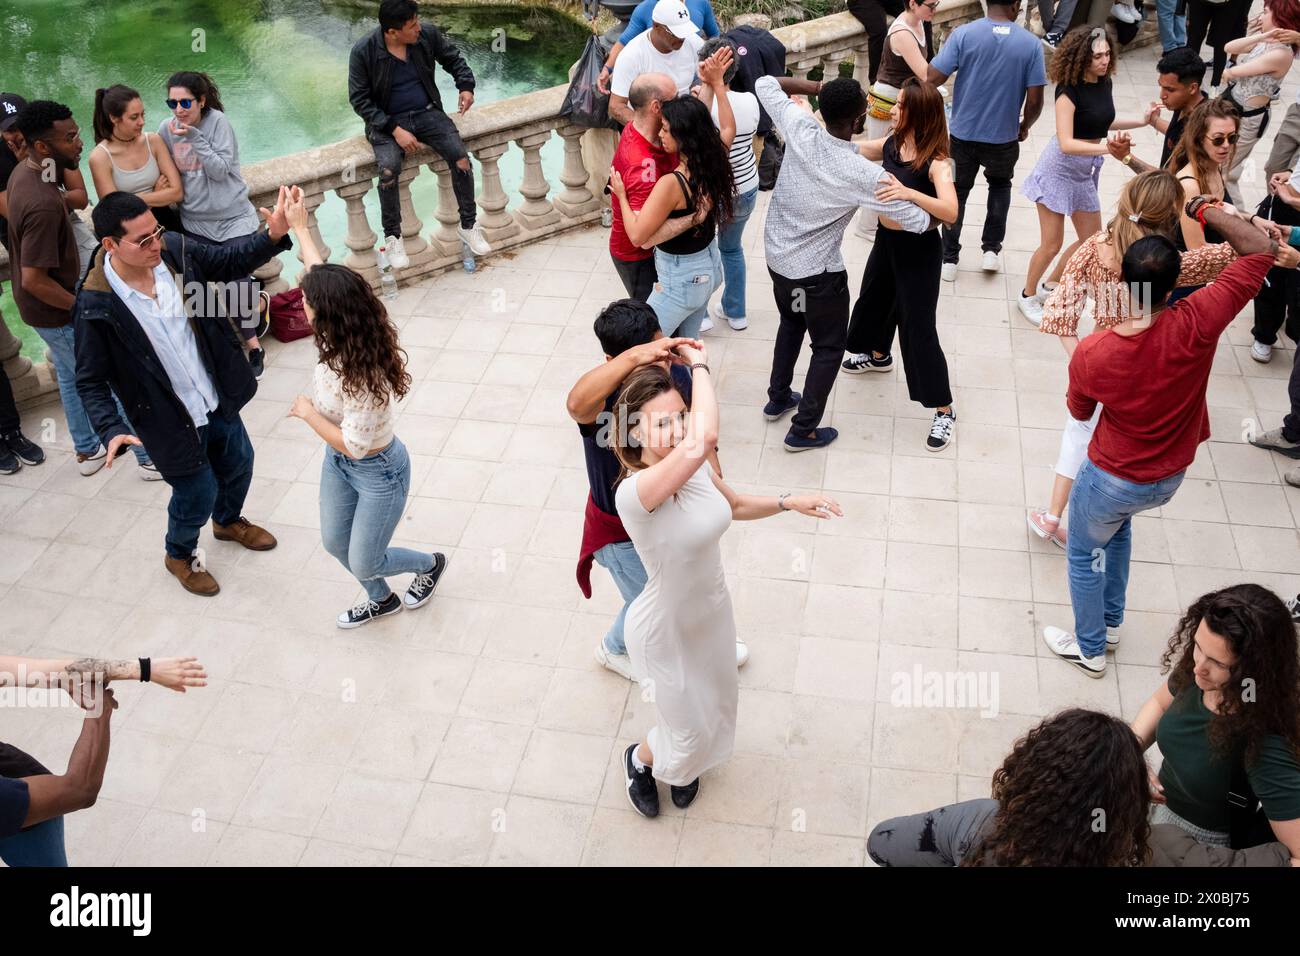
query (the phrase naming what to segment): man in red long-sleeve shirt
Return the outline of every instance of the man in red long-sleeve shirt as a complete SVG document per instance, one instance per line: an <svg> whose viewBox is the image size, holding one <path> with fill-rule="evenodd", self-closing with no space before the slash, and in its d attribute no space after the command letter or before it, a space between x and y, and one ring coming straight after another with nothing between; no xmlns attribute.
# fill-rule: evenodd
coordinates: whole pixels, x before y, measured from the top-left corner
<svg viewBox="0 0 1300 956"><path fill-rule="evenodd" d="M1205 396L1217 343L1224 330L1260 290L1277 245L1252 226L1197 198L1188 207L1225 236L1241 257L1223 271L1214 283L1166 308L1165 304L1180 269L1180 256L1174 244L1162 236L1145 237L1128 248L1123 259L1123 280L1132 294L1132 317L1112 329L1097 332L1080 342L1070 362L1067 406L1075 420L1088 420L1099 403L1103 408L1084 463L1074 484L1069 502L1068 575L1075 622L1075 634L1048 625L1042 635L1049 649L1096 679L1106 674L1106 648L1118 646L1111 631L1122 624L1131 551L1131 517L1167 503L1178 489L1200 443L1210 436Z"/></svg>

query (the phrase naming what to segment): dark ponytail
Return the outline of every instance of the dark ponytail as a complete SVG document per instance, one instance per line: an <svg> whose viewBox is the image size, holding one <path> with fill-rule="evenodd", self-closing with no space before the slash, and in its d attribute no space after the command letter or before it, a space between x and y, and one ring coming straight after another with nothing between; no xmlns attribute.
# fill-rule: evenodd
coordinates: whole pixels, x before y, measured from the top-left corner
<svg viewBox="0 0 1300 956"><path fill-rule="evenodd" d="M189 90L196 100L200 98L204 100L202 115L206 116L209 110L215 109L224 113L225 111L220 99L217 86L208 74L202 72L180 71L173 74L166 83L167 88L179 87Z"/></svg>
<svg viewBox="0 0 1300 956"><path fill-rule="evenodd" d="M105 89L96 89L92 126L96 142L111 140L115 121L123 116L128 105L135 99L140 99L140 94L135 90L120 83Z"/></svg>

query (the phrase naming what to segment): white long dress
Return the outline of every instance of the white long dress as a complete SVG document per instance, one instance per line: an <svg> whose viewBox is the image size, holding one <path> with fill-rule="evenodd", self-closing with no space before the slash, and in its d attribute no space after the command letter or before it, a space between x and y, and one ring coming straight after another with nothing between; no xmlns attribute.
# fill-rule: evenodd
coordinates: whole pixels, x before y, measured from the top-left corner
<svg viewBox="0 0 1300 956"><path fill-rule="evenodd" d="M637 472L621 482L615 496L618 513L647 571L647 585L629 607L625 621L625 637L633 672L652 692L658 722L648 735L656 780L683 787L731 757L734 746L738 697L734 616L722 565L719 540L731 522L731 507L712 481L710 466L705 462L674 496L663 502L652 514L644 509L636 490Z"/></svg>

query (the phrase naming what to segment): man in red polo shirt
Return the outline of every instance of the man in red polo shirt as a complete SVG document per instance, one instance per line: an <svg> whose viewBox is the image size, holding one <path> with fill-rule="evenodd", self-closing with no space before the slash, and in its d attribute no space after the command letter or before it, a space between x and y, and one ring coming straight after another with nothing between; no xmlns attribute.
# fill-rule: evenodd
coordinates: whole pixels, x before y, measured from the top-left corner
<svg viewBox="0 0 1300 956"><path fill-rule="evenodd" d="M634 80L629 90L628 101L634 112L633 121L624 128L611 164L625 182L629 206L638 211L649 196L659 178L671 172L678 164L678 155L661 149L659 137L662 121L661 103L678 95L675 82L665 74L646 73ZM614 265L629 297L643 302L647 300L657 280L653 249L642 249L629 240L623 225L620 204L615 201L610 239L610 250ZM685 225L690 217L681 217Z"/></svg>
<svg viewBox="0 0 1300 956"><path fill-rule="evenodd" d="M1188 203L1187 214L1218 230L1240 255L1213 283L1170 306L1164 305L1180 271L1181 255L1171 240L1159 235L1140 239L1127 249L1122 262L1123 283L1131 294L1131 317L1121 324L1082 339L1070 360L1067 405L1075 420L1087 421L1099 403L1103 409L1069 500L1068 574L1076 633L1050 626L1042 634L1048 649L1095 679L1106 674L1106 650L1119 644L1112 630L1122 624L1130 562L1132 516L1171 501L1201 443L1210 437L1206 392L1217 344L1226 327L1259 292L1279 244L1201 196Z"/></svg>

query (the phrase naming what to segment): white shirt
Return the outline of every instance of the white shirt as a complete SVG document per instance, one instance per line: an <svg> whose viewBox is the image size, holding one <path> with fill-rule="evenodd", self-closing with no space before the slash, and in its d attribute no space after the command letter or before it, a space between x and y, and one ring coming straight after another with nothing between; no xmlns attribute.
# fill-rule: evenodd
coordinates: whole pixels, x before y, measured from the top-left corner
<svg viewBox="0 0 1300 956"><path fill-rule="evenodd" d="M630 41L623 49L615 62L611 84L611 93L627 98L632 82L643 73L660 73L668 75L674 80L679 95L688 93L697 75L698 53L704 42L698 34L689 35L678 50L667 54L659 52L651 42L652 31L648 30Z"/></svg>
<svg viewBox="0 0 1300 956"><path fill-rule="evenodd" d="M199 356L195 334L172 275L161 261L154 269L155 297L151 297L129 286L115 271L112 264L112 255L107 255L104 270L113 291L127 307L145 332L176 393L190 414L196 428L207 425L208 413L218 408L219 402L215 387Z"/></svg>
<svg viewBox="0 0 1300 956"><path fill-rule="evenodd" d="M354 397L346 393L337 374L324 363L318 363L314 370L313 385L313 405L325 419L340 427L345 447L353 458L363 458L372 449L387 447L393 441L395 410L391 396L383 401L377 401L371 396Z"/></svg>
<svg viewBox="0 0 1300 956"><path fill-rule="evenodd" d="M751 93L728 91L728 97L735 121L736 131L729 155L729 159L733 169L736 195L744 195L758 187L758 176L753 147L753 138L757 131L760 120L760 107L756 96ZM720 126L716 98L711 105L711 113L715 126Z"/></svg>

